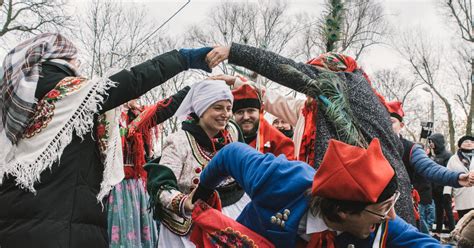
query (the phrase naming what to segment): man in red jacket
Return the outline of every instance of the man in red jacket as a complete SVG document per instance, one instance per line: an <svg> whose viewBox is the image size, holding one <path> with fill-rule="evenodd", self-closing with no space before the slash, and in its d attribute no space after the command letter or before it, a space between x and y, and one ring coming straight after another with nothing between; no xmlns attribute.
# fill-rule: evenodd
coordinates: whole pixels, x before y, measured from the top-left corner
<svg viewBox="0 0 474 248"><path fill-rule="evenodd" d="M245 142L259 151L263 153L271 153L276 156L283 154L290 160L294 160L294 142L283 134L269 123L263 118L263 110L260 97L256 89L246 83L232 91L234 98L233 110L235 120L242 130L244 135Z"/></svg>

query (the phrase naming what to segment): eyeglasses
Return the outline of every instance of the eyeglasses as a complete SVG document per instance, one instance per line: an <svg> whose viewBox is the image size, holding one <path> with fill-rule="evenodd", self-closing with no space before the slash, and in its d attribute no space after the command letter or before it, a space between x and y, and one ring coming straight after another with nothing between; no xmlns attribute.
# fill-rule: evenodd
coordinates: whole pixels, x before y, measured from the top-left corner
<svg viewBox="0 0 474 248"><path fill-rule="evenodd" d="M383 214L377 213L367 209L364 209L364 211L368 212L376 216L381 218L382 221L384 221L386 220L389 213L395 205L400 195L400 192L398 191L396 191L393 197L393 199L390 208Z"/></svg>

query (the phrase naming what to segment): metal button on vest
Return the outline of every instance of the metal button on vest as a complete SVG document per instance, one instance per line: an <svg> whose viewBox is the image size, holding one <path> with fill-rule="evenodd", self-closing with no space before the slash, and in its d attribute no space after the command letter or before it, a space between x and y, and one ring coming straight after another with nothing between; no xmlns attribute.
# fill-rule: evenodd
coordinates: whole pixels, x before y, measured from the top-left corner
<svg viewBox="0 0 474 248"><path fill-rule="evenodd" d="M282 218L282 214L278 212L276 215L276 218L281 219Z"/></svg>
<svg viewBox="0 0 474 248"><path fill-rule="evenodd" d="M277 225L281 225L282 221L281 219L277 219L276 222Z"/></svg>
<svg viewBox="0 0 474 248"><path fill-rule="evenodd" d="M290 210L288 209L286 209L282 212L285 214L289 216L290 214Z"/></svg>
<svg viewBox="0 0 474 248"><path fill-rule="evenodd" d="M283 220L286 220L284 221L288 220L288 215L284 213L283 216Z"/></svg>
<svg viewBox="0 0 474 248"><path fill-rule="evenodd" d="M275 216L271 216L271 223L274 224L277 222L277 218Z"/></svg>
<svg viewBox="0 0 474 248"><path fill-rule="evenodd" d="M285 226L285 221L281 221L280 227L281 226L283 229Z"/></svg>

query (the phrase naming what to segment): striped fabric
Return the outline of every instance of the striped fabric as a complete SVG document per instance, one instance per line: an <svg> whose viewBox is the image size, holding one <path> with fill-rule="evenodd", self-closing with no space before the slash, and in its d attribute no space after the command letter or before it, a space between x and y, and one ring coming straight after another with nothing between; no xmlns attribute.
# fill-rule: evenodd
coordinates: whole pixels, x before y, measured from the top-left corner
<svg viewBox="0 0 474 248"><path fill-rule="evenodd" d="M77 50L73 44L63 36L57 33L43 33L20 44L10 51L6 56L3 63L3 78L0 82L0 133L4 128L7 136L11 143L16 144L26 128L35 110L37 99L35 99L35 92L39 78L41 69L41 63L47 60L54 60L66 65L75 71L73 66L68 63L77 57Z"/></svg>

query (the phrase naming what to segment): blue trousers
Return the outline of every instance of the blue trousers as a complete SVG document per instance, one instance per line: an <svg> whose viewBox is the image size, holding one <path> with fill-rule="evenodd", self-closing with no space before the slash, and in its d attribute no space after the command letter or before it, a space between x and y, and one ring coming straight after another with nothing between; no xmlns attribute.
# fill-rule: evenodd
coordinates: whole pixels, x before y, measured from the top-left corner
<svg viewBox="0 0 474 248"><path fill-rule="evenodd" d="M435 208L434 203L432 200L430 204L419 204L420 222L420 231L424 233L429 234L429 231L432 226L434 222L435 216Z"/></svg>

